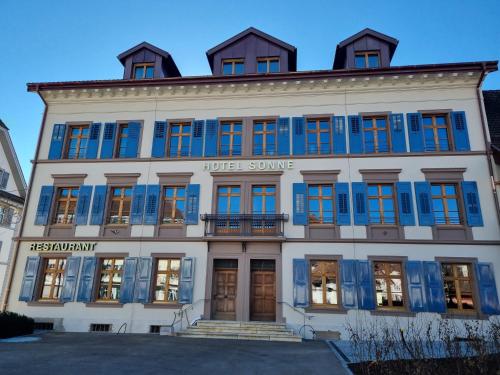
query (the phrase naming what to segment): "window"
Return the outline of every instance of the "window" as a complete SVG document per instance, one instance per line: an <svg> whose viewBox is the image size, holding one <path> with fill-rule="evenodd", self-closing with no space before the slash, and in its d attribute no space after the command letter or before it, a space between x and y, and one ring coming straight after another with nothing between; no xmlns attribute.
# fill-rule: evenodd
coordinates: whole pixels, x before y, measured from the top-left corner
<svg viewBox="0 0 500 375"><path fill-rule="evenodd" d="M168 154L171 157L189 156L190 143L191 131L191 122L185 123L175 123L169 124L170 134L169 146L169 150Z"/></svg>
<svg viewBox="0 0 500 375"><path fill-rule="evenodd" d="M470 264L444 263L441 265L443 278L446 305L449 310L468 311L472 311L475 309L475 305L473 293L472 272Z"/></svg>
<svg viewBox="0 0 500 375"><path fill-rule="evenodd" d="M257 72L260 73L276 73L280 71L279 60L280 59L276 57L274 58L258 58L257 61Z"/></svg>
<svg viewBox="0 0 500 375"><path fill-rule="evenodd" d="M307 154L331 154L331 136L330 123L328 119L307 119Z"/></svg>
<svg viewBox="0 0 500 375"><path fill-rule="evenodd" d="M49 258L43 260L43 280L40 297L41 300L54 300L58 301L60 297L62 291L64 278L64 273L66 262L66 258Z"/></svg>
<svg viewBox="0 0 500 375"><path fill-rule="evenodd" d="M111 201L108 222L110 224L129 224L131 202L132 192L132 187L115 187L111 189Z"/></svg>
<svg viewBox="0 0 500 375"><path fill-rule="evenodd" d="M252 186L252 214L275 214L276 210L276 186L261 185Z"/></svg>
<svg viewBox="0 0 500 375"><path fill-rule="evenodd" d="M242 123L238 121L236 122L224 122L221 124L220 143L220 155L225 156L237 156L241 155L242 141Z"/></svg>
<svg viewBox="0 0 500 375"><path fill-rule="evenodd" d="M376 117L363 117L364 146L365 152L367 153L371 153L388 152L390 148L389 147L389 130L387 125L388 123L386 116L378 116Z"/></svg>
<svg viewBox="0 0 500 375"><path fill-rule="evenodd" d="M240 214L240 206L241 190L239 186L219 186L217 194L217 213L222 214Z"/></svg>
<svg viewBox="0 0 500 375"><path fill-rule="evenodd" d="M457 184L449 183L432 183L431 188L433 211L436 224L447 224L456 225L462 223L458 198L458 188Z"/></svg>
<svg viewBox="0 0 500 375"><path fill-rule="evenodd" d="M120 297L120 291L123 271L124 259L122 258L103 258L100 263L100 274L97 301L117 301Z"/></svg>
<svg viewBox="0 0 500 375"><path fill-rule="evenodd" d="M183 224L185 217L185 186L165 186L163 192L163 212L162 217L161 224Z"/></svg>
<svg viewBox="0 0 500 375"><path fill-rule="evenodd" d="M244 60L242 59L224 59L222 63L222 69L223 75L237 75L244 74Z"/></svg>
<svg viewBox="0 0 500 375"><path fill-rule="evenodd" d="M398 262L382 262L374 261L374 271L376 295L376 303L378 308L404 308L405 306L403 291L403 287L402 264Z"/></svg>
<svg viewBox="0 0 500 375"><path fill-rule="evenodd" d="M338 298L337 281L338 267L336 261L316 260L310 260L311 284L311 299L312 305L328 307L335 307L338 303Z"/></svg>
<svg viewBox="0 0 500 375"><path fill-rule="evenodd" d="M425 145L425 151L448 151L451 149L450 140L449 134L450 134L448 122L448 116L445 114L422 114Z"/></svg>
<svg viewBox="0 0 500 375"><path fill-rule="evenodd" d="M10 208L11 207L0 206L0 225L9 227L11 226L14 214L14 209Z"/></svg>
<svg viewBox="0 0 500 375"><path fill-rule="evenodd" d="M128 137L129 133L129 129L128 124L120 124L119 127L117 144L118 146L116 152L116 157L121 158L127 157Z"/></svg>
<svg viewBox="0 0 500 375"><path fill-rule="evenodd" d="M355 55L355 67L358 68L379 68L380 66L380 59L379 52L377 51L366 51L362 52L356 52Z"/></svg>
<svg viewBox="0 0 500 375"><path fill-rule="evenodd" d="M68 139L66 157L69 159L78 159L85 158L88 143L89 135L89 125L78 125L76 126L70 126Z"/></svg>
<svg viewBox="0 0 500 375"><path fill-rule="evenodd" d="M314 185L308 185L308 207L309 211L308 215L310 224L334 224L334 210L333 185L329 184L316 184Z"/></svg>
<svg viewBox="0 0 500 375"><path fill-rule="evenodd" d="M258 121L254 122L253 131L253 155L276 155L276 122L273 120L265 120L263 121Z"/></svg>
<svg viewBox="0 0 500 375"><path fill-rule="evenodd" d="M368 184L368 189L369 220L370 224L396 224L395 200L394 197L394 189L392 184Z"/></svg>
<svg viewBox="0 0 500 375"><path fill-rule="evenodd" d="M73 224L75 217L77 201L79 192L79 188L75 187L63 187L58 189L53 220L53 224Z"/></svg>
<svg viewBox="0 0 500 375"><path fill-rule="evenodd" d="M154 301L157 302L172 303L178 301L178 297L180 265L180 259L158 259L157 263L154 296Z"/></svg>
<svg viewBox="0 0 500 375"><path fill-rule="evenodd" d="M153 78L154 76L154 64L152 63L145 63L143 64L135 64L134 67L134 73L133 75L134 79L144 79Z"/></svg>

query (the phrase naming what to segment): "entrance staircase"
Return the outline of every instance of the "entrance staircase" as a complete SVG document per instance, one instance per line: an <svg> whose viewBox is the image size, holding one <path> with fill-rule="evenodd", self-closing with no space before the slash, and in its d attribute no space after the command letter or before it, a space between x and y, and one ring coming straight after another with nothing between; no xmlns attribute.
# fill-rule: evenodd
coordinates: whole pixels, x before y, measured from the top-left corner
<svg viewBox="0 0 500 375"><path fill-rule="evenodd" d="M301 342L302 338L294 334L293 330L287 329L286 324L282 323L266 322L245 322L231 321L209 320L198 320L196 325L187 327L186 329L177 333L177 336L195 338L233 339L240 340L284 341L289 342Z"/></svg>

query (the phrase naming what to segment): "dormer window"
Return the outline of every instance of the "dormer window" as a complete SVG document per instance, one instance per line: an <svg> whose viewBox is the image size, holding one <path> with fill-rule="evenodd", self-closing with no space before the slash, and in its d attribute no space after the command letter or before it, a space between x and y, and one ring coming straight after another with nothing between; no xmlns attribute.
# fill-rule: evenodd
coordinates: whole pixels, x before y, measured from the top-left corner
<svg viewBox="0 0 500 375"><path fill-rule="evenodd" d="M380 66L380 56L378 51L364 51L362 52L356 52L355 55L355 67L358 68L379 68Z"/></svg>
<svg viewBox="0 0 500 375"><path fill-rule="evenodd" d="M223 75L239 75L244 74L244 59L225 59L222 63L222 71Z"/></svg>
<svg viewBox="0 0 500 375"><path fill-rule="evenodd" d="M139 64L134 64L133 72L134 74L133 75L134 79L147 79L154 78L154 64L152 63L143 63Z"/></svg>
<svg viewBox="0 0 500 375"><path fill-rule="evenodd" d="M257 61L257 72L260 73L278 73L280 69L279 65L279 58L275 58L274 57L270 58L258 58Z"/></svg>

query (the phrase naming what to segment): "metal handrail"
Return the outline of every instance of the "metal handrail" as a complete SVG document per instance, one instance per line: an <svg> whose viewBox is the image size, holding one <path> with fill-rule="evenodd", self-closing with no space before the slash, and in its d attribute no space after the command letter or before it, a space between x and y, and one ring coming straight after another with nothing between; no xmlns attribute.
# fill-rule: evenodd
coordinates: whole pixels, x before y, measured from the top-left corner
<svg viewBox="0 0 500 375"><path fill-rule="evenodd" d="M316 316L310 315L302 311L301 311L297 308L289 303L285 301L278 301L277 303L288 306L290 308L296 312L303 316L303 324L299 329L298 334L303 338L305 338L305 328L309 326L311 330L314 338L316 334L316 332L314 328L311 324L306 324L306 319L310 321L312 319Z"/></svg>
<svg viewBox="0 0 500 375"><path fill-rule="evenodd" d="M290 215L284 214L200 214L201 220L205 222L205 226L204 231L206 237L210 235L217 236L284 236L284 223L288 221Z"/></svg>
<svg viewBox="0 0 500 375"><path fill-rule="evenodd" d="M124 328L124 332L123 332L125 335L127 327L127 323L125 321L120 327L117 332L116 334L118 335L118 333L119 335L122 328L123 326Z"/></svg>

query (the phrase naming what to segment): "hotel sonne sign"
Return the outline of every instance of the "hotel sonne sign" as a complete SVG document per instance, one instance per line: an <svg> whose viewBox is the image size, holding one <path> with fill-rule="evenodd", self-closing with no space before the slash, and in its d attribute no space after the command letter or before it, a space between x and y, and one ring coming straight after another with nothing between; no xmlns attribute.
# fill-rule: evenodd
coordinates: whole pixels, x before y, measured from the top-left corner
<svg viewBox="0 0 500 375"><path fill-rule="evenodd" d="M255 161L221 161L205 162L203 166L203 170L212 172L223 171L257 171L290 170L294 168L294 162L291 160L259 160Z"/></svg>

